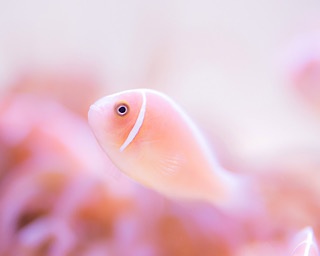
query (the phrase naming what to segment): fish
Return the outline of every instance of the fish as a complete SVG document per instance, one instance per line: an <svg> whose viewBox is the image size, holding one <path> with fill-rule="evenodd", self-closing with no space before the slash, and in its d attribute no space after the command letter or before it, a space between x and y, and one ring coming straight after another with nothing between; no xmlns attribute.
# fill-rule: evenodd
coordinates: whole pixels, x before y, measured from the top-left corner
<svg viewBox="0 0 320 256"><path fill-rule="evenodd" d="M247 199L250 193L246 179L235 173L226 170L220 165L214 152L209 146L200 130L182 108L173 100L165 94L155 90L143 88L123 91L103 97L90 106L88 114L88 122L99 144L118 169L135 181L168 197L183 200L200 200L210 202L217 206L224 207L229 207Z"/></svg>
<svg viewBox="0 0 320 256"><path fill-rule="evenodd" d="M312 227L308 226L296 234L293 240L293 247L294 247L292 251L291 256L317 256L319 255L319 251Z"/></svg>

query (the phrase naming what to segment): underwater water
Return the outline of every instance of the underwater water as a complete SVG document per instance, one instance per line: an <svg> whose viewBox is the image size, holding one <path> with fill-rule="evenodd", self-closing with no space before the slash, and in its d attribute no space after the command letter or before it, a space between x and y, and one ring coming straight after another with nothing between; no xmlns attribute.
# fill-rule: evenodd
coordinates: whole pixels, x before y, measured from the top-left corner
<svg viewBox="0 0 320 256"><path fill-rule="evenodd" d="M320 235L320 4L317 0L278 1L272 0L258 3L250 0L232 1L105 1L64 1L46 2L34 0L26 2L0 2L0 240L0 256L77 255L99 256L110 255L173 255L193 256L198 255L240 256L261 255L318 255ZM250 177L260 194L244 209L230 207L226 210L203 200L182 200L162 194L124 175L101 149L87 121L87 115L90 105L103 96L126 90L142 87L157 90L166 94L181 106L199 128L221 166L232 173Z"/></svg>

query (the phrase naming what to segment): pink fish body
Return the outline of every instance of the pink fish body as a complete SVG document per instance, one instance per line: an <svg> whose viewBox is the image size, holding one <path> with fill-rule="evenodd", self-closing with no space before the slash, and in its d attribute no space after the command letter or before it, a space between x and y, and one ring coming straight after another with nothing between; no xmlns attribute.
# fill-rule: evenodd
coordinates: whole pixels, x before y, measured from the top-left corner
<svg viewBox="0 0 320 256"><path fill-rule="evenodd" d="M93 104L90 108L88 116L89 123L98 141L104 150L117 167L128 176L140 183L170 197L190 199L203 199L222 205L235 196L241 198L242 184L237 177L225 171L215 160L214 153L210 150L201 134L189 117L184 113L176 103L165 95L156 91L147 89L136 89L122 92L104 97Z"/></svg>

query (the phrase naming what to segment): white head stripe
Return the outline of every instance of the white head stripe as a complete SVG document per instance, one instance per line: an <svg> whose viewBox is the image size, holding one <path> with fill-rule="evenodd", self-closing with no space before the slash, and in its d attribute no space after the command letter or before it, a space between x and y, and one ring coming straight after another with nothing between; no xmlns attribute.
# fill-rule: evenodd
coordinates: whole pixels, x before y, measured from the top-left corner
<svg viewBox="0 0 320 256"><path fill-rule="evenodd" d="M121 152L131 143L138 133L143 123L145 115L146 107L146 96L145 91L142 91L142 104L136 121L133 127L128 136L120 148L120 152Z"/></svg>

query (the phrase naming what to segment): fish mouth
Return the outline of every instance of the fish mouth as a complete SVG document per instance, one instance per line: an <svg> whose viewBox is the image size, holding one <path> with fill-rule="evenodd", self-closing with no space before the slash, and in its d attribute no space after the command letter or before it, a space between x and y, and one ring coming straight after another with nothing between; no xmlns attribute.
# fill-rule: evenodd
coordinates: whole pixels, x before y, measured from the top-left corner
<svg viewBox="0 0 320 256"><path fill-rule="evenodd" d="M88 116L89 124L92 122L89 120L97 119L103 115L104 111L110 107L110 104L112 104L112 96L111 98L110 95L101 98L94 102L90 107L88 112Z"/></svg>
<svg viewBox="0 0 320 256"><path fill-rule="evenodd" d="M94 111L101 112L102 108L98 105L94 104L92 104L89 109L89 113L90 111Z"/></svg>
<svg viewBox="0 0 320 256"><path fill-rule="evenodd" d="M112 95L108 95L106 96L101 98L94 102L90 107L90 109L92 108L96 110L101 110L103 109L111 103L111 99L113 98Z"/></svg>
<svg viewBox="0 0 320 256"><path fill-rule="evenodd" d="M101 121L103 116L103 109L98 105L94 104L90 106L88 113L88 121L89 125L95 134L97 128L98 130L101 125Z"/></svg>

